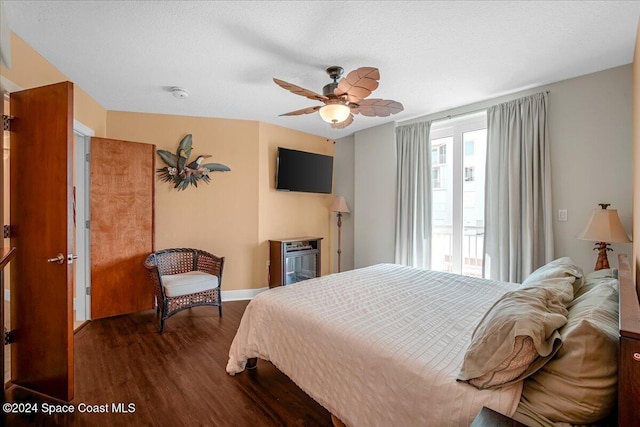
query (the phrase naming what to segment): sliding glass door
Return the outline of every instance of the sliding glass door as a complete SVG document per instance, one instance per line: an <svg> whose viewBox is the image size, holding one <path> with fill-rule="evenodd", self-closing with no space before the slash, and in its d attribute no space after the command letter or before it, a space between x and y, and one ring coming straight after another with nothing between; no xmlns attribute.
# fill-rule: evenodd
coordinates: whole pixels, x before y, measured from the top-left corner
<svg viewBox="0 0 640 427"><path fill-rule="evenodd" d="M431 133L432 225L431 269L436 270L480 277L482 274L484 235L484 192L486 149L486 114L482 112L462 117L458 117L434 123L431 127Z"/></svg>

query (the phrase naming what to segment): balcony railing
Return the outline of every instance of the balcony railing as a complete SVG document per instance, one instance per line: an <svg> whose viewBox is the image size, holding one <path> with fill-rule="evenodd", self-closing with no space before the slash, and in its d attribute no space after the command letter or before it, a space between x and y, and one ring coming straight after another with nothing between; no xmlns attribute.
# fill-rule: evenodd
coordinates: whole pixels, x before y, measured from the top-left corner
<svg viewBox="0 0 640 427"><path fill-rule="evenodd" d="M462 267L461 274L469 276L482 277L484 241L484 227L464 226L463 230L462 253ZM432 253L431 268L435 270L449 272L454 272L453 259L453 232L451 226L439 226L432 229Z"/></svg>

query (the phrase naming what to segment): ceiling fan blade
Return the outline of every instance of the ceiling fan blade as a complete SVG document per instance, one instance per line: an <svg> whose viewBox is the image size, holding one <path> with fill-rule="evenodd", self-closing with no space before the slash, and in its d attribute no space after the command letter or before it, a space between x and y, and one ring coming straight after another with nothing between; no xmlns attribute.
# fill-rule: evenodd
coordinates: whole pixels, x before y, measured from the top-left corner
<svg viewBox="0 0 640 427"><path fill-rule="evenodd" d="M364 98L370 94L374 90L378 87L378 81L380 78L379 70L377 68L369 67L361 67L349 73L346 77L342 78L333 93L337 96L341 96L347 94L350 98L353 97L360 99ZM350 102L357 102L357 99L349 99Z"/></svg>
<svg viewBox="0 0 640 427"><path fill-rule="evenodd" d="M399 102L391 100L377 99L368 99L366 100L361 100L358 104L357 108L359 113L365 116L374 117L385 117L403 111L403 105Z"/></svg>
<svg viewBox="0 0 640 427"><path fill-rule="evenodd" d="M351 104L358 104L361 100L361 98L357 96L348 94L345 94L340 96Z"/></svg>
<svg viewBox="0 0 640 427"><path fill-rule="evenodd" d="M273 81L281 87L295 94L300 95L313 100L326 101L328 98L325 96L312 91L284 81L274 78L273 77Z"/></svg>
<svg viewBox="0 0 640 427"><path fill-rule="evenodd" d="M352 123L354 118L353 114L350 114L348 118L342 122L336 123L331 124L331 127L335 129L342 129L348 126Z"/></svg>
<svg viewBox="0 0 640 427"><path fill-rule="evenodd" d="M293 111L286 113L278 115L280 116L292 116L306 114L310 114L315 112L319 110L322 106L315 106L313 107L308 107L306 108Z"/></svg>

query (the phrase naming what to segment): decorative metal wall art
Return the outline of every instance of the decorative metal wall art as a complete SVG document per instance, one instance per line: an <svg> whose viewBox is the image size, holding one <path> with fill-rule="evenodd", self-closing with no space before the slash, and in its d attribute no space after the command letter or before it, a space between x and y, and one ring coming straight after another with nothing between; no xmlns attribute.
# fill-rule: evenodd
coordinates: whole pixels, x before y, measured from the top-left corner
<svg viewBox="0 0 640 427"><path fill-rule="evenodd" d="M209 175L212 172L220 171L218 172L230 171L230 168L225 165L218 163L212 163L202 164L203 160L212 156L209 155L198 155L195 160L189 163L189 159L192 151L192 134L187 134L181 141L175 154L165 150L157 150L157 153L167 166L162 168L156 169L160 177L164 182L172 182L178 191L186 189L190 184L196 187L200 180L208 184L211 179Z"/></svg>

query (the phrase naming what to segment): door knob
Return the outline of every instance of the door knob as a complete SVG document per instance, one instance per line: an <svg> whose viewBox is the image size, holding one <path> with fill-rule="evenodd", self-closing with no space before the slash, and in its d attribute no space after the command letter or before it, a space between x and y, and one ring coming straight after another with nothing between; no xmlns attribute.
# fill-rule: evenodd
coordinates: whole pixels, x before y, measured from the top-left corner
<svg viewBox="0 0 640 427"><path fill-rule="evenodd" d="M50 263L63 264L65 260L64 254L58 253L56 257L47 259L49 260L46 261Z"/></svg>
<svg viewBox="0 0 640 427"><path fill-rule="evenodd" d="M65 258L63 254L59 253L56 257L52 258L50 258L47 260L49 263L64 264ZM69 264L72 264L74 259L78 259L78 256L74 254L69 254L66 259Z"/></svg>

